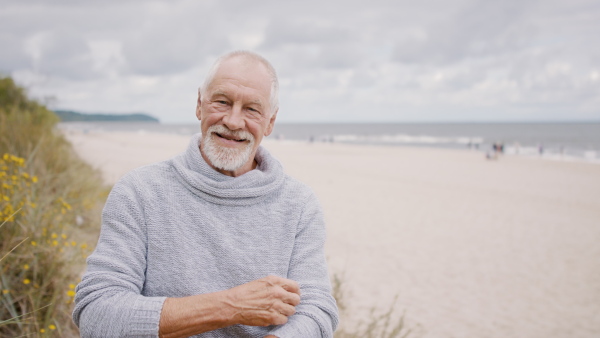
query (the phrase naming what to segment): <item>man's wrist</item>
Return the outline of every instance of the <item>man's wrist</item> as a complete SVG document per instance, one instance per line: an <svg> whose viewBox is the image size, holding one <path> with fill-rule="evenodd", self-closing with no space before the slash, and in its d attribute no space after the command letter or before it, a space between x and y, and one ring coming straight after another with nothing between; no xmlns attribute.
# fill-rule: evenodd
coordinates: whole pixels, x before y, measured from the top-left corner
<svg viewBox="0 0 600 338"><path fill-rule="evenodd" d="M159 333L161 338L168 338L185 337L206 332L233 325L231 316L227 315L226 308L221 303L222 292L207 294L197 295L179 298L166 298L160 318Z"/></svg>

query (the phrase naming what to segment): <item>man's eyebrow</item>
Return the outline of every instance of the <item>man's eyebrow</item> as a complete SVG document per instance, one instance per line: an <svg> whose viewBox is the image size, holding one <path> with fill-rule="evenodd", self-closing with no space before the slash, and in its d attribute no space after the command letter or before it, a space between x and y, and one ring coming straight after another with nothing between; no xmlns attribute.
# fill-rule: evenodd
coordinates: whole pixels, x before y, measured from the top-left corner
<svg viewBox="0 0 600 338"><path fill-rule="evenodd" d="M230 97L224 92L222 91L216 91L212 93L211 98L212 99L216 98L214 97L222 96L228 98ZM255 99L250 102L250 104L254 104L260 107L261 109L263 106L262 101L259 99Z"/></svg>
<svg viewBox="0 0 600 338"><path fill-rule="evenodd" d="M262 108L262 102L259 100L257 99L252 101L249 103L257 105Z"/></svg>
<svg viewBox="0 0 600 338"><path fill-rule="evenodd" d="M225 95L225 93L221 91L217 91L217 92L212 93L211 97L219 96L223 96L228 97L226 93Z"/></svg>

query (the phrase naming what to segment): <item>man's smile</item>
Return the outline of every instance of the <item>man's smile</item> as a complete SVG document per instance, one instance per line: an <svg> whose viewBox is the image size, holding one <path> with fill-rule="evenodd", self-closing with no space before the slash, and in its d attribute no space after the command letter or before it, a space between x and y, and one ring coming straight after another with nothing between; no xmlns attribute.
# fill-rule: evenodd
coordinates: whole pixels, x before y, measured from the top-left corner
<svg viewBox="0 0 600 338"><path fill-rule="evenodd" d="M243 138L238 138L234 136L215 132L212 134L214 134L220 138L230 141L241 142L247 141L247 139Z"/></svg>

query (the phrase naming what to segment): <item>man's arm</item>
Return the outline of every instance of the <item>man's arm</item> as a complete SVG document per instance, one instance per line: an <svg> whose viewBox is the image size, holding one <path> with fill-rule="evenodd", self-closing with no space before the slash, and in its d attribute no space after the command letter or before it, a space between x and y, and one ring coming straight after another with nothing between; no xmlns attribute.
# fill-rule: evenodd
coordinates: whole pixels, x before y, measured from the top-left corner
<svg viewBox="0 0 600 338"><path fill-rule="evenodd" d="M241 285L228 290L208 294L177 298L169 298L165 300L160 319L160 336L164 338L171 338L186 337L237 324L256 326L281 325L286 323L289 317L295 313L295 306L300 303L299 286L293 281L284 278L273 276L268 277Z"/></svg>
<svg viewBox="0 0 600 338"><path fill-rule="evenodd" d="M270 333L277 337L313 337L332 338L338 323L338 311L335 300L332 296L324 249L326 234L323 214L319 203L315 195L311 192L305 195L304 206L297 228L293 251L291 256L287 278L294 280L299 284L302 295L301 303L296 308L296 312L285 325L275 327Z"/></svg>
<svg viewBox="0 0 600 338"><path fill-rule="evenodd" d="M103 210L100 236L97 247L87 260L87 270L76 289L75 306L72 319L79 328L82 337L120 337L125 336L156 337L161 310L166 297L146 297L141 295L145 280L147 240L144 213L140 196L135 192L136 180L130 175L114 185Z"/></svg>

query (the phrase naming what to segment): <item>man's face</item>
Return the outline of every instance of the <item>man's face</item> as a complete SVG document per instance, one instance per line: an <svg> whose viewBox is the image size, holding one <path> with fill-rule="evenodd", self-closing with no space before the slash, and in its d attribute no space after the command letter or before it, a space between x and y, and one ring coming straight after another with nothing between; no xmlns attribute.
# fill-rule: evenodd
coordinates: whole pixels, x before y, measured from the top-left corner
<svg viewBox="0 0 600 338"><path fill-rule="evenodd" d="M201 121L202 140L201 145L201 152L210 165L223 173L237 176L253 169L255 153L263 137L269 135L272 131L276 116L276 112L272 114L270 105L271 79L264 66L257 62L240 57L234 57L222 63L209 86L205 91L205 96L198 99L197 116Z"/></svg>

